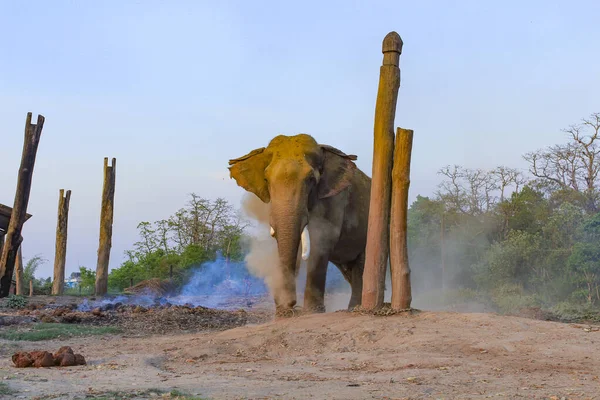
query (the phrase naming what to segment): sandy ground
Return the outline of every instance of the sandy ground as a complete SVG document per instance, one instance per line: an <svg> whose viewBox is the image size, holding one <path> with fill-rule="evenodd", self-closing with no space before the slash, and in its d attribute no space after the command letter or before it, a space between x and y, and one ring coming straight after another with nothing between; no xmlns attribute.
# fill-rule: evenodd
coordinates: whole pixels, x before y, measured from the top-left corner
<svg viewBox="0 0 600 400"><path fill-rule="evenodd" d="M477 399L485 398L568 399L600 399L600 332L593 327L479 313L423 312L418 314L377 317L344 312L336 312L281 320L214 333L185 334L139 338L124 335L43 342L1 342L0 376L16 393L9 398L74 399L117 390L131 392L152 388L177 389L212 399ZM55 349L67 344L86 356L89 365L81 367L38 369L15 369L9 359L14 350Z"/></svg>

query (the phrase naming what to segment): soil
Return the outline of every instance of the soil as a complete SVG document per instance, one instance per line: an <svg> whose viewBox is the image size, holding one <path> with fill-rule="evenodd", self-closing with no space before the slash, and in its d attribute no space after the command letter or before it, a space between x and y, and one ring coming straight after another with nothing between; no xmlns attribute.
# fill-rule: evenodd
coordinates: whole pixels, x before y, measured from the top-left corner
<svg viewBox="0 0 600 400"><path fill-rule="evenodd" d="M597 327L584 324L569 324L485 313L423 312L376 316L345 312L308 315L215 331L190 333L145 334L130 331L117 335L36 342L16 342L0 341L0 376L14 393L5 398L50 399L125 398L152 398L159 391L177 390L212 399L478 399L486 398L567 399L600 399L600 332ZM11 356L14 352L60 347L66 345L86 357L87 366L17 369L12 365ZM117 390L122 394L109 396Z"/></svg>

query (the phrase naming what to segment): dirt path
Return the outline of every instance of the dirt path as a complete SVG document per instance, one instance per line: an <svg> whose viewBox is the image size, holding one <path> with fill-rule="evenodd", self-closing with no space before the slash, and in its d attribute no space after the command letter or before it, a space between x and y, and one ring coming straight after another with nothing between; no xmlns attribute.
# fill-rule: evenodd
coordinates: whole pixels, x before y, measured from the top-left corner
<svg viewBox="0 0 600 400"><path fill-rule="evenodd" d="M583 325L548 322L489 314L464 314L445 312L425 312L412 316L375 317L341 312L307 316L229 330L225 332L136 338L122 336L32 343L2 343L0 375L16 393L11 398L57 395L59 399L85 398L85 394L158 388L165 390L174 388L214 399L467 399L495 398L600 399L600 332ZM57 348L66 344L84 354L90 365L63 369L14 369L8 356L16 349Z"/></svg>

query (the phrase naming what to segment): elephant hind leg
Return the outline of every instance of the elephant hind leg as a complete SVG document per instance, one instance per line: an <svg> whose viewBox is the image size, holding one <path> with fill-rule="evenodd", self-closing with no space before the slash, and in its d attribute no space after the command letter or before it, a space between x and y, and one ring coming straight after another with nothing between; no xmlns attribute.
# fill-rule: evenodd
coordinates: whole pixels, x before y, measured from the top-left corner
<svg viewBox="0 0 600 400"><path fill-rule="evenodd" d="M362 299L363 277L364 266L365 260L365 256L363 252L357 259L349 263L348 263L347 267L351 275L350 286L351 284L351 297L349 302L348 309L352 309L357 306L361 305Z"/></svg>
<svg viewBox="0 0 600 400"><path fill-rule="evenodd" d="M350 310L359 305L361 305L362 299L363 273L364 269L365 257L364 252L355 260L345 264L335 264L351 287L351 297L349 302L348 309Z"/></svg>

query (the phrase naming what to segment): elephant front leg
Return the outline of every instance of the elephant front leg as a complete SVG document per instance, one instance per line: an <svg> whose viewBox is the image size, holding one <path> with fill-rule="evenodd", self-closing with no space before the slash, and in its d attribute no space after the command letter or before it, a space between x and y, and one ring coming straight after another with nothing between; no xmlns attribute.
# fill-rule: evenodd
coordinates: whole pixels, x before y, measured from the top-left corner
<svg viewBox="0 0 600 400"><path fill-rule="evenodd" d="M305 292L304 297L304 304L303 311L307 313L314 313L325 312L324 298L326 281L326 277L328 262L328 257L323 255L312 254L307 263L307 275Z"/></svg>

